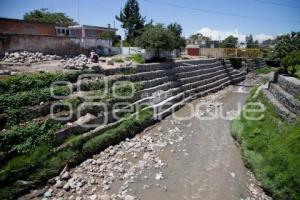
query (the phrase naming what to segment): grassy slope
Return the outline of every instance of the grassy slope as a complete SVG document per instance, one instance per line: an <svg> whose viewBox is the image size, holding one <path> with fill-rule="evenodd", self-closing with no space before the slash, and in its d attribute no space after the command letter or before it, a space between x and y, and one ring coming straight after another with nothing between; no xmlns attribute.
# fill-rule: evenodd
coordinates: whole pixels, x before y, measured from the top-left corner
<svg viewBox="0 0 300 200"><path fill-rule="evenodd" d="M265 117L261 120L255 121L246 120L242 114L246 112L251 107L247 107L242 113L240 117L233 121L232 130L233 135L241 144L245 161L248 167L253 170L259 181L261 181L265 189L270 192L275 199L300 199L300 117L295 123L290 125L280 118L276 112L274 107L260 93L256 98L252 95L248 100L248 102L261 102L266 105ZM256 116L259 114L252 113L251 116Z"/></svg>

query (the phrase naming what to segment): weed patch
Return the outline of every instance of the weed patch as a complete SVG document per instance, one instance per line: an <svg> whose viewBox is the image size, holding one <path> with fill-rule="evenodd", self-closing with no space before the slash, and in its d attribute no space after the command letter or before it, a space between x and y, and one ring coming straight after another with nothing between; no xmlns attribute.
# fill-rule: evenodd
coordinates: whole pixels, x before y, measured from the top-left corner
<svg viewBox="0 0 300 200"><path fill-rule="evenodd" d="M300 153L300 117L294 124L290 125L277 114L275 109L264 97L261 92L257 97L251 96L248 100L248 102L261 102L266 106L266 110L264 113L264 118L258 121L248 120L243 117L243 112L247 112L247 107L242 113L240 117L233 121L232 126L232 131L233 137L237 139L241 144L245 161L248 167L253 170L258 180L262 182L264 188L272 193L274 199L300 199L300 161L299 157ZM252 113L252 118L258 115L257 113Z"/></svg>

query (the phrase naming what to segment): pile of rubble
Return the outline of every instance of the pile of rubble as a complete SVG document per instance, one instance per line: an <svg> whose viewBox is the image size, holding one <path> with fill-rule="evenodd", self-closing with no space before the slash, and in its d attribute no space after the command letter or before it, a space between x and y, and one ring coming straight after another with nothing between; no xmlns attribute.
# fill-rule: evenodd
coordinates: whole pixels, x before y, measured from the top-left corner
<svg viewBox="0 0 300 200"><path fill-rule="evenodd" d="M82 70L89 67L87 65L89 62L88 57L83 54L81 54L73 58L69 58L65 60L63 60L60 62L60 66L61 66L65 69L73 69Z"/></svg>
<svg viewBox="0 0 300 200"><path fill-rule="evenodd" d="M61 58L60 56L54 55L44 55L43 53L37 52L34 53L30 52L24 51L22 52L16 52L10 53L6 52L4 57L3 60L4 62L9 63L21 63L28 64L42 62L47 61L60 60Z"/></svg>

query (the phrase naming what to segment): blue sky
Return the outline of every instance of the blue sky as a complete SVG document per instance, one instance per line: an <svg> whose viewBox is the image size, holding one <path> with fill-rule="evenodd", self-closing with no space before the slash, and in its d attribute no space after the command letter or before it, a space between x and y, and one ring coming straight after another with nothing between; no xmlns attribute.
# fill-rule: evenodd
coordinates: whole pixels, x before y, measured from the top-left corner
<svg viewBox="0 0 300 200"><path fill-rule="evenodd" d="M250 33L254 35L259 39L293 31L300 31L300 0L149 0L157 3L155 3L144 0L139 0L142 15L146 16L148 20L152 19L156 22L167 24L173 22L177 22L182 25L184 34L186 36L199 31L216 39L222 39L229 34L234 34L241 38ZM0 0L0 16L11 18L22 18L23 14L34 9L47 8L51 11L57 11L64 12L71 17L83 24L105 26L109 23L113 25L115 21L116 28L119 28L119 34L124 35L124 31L120 27L120 23L114 19L119 12L127 0L31 0ZM253 17L256 19L251 19L210 13L173 6L163 5L159 2L180 5L191 8L210 10L227 13ZM260 20L262 18L266 18L287 21L283 22ZM276 4L283 4L288 6L279 6Z"/></svg>

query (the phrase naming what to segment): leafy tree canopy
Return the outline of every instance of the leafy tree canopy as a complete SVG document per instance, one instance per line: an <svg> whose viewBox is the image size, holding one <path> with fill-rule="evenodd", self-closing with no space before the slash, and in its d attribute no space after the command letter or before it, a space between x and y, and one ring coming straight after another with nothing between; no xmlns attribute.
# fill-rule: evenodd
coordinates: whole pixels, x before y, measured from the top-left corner
<svg viewBox="0 0 300 200"><path fill-rule="evenodd" d="M205 36L200 33L197 33L192 35L188 38L194 40L206 41L209 41L210 39L210 38Z"/></svg>
<svg viewBox="0 0 300 200"><path fill-rule="evenodd" d="M290 34L282 35L277 37L276 39L276 43L273 54L273 57L276 58L282 59L287 56L290 52L300 50L300 32L291 32Z"/></svg>
<svg viewBox="0 0 300 200"><path fill-rule="evenodd" d="M99 38L100 36L100 39L106 40L110 40L112 43L112 45L116 45L119 41L120 39L121 41L121 37L120 35L116 35L115 32L111 31L103 31L105 32L101 32Z"/></svg>
<svg viewBox="0 0 300 200"><path fill-rule="evenodd" d="M134 42L134 40L139 34L139 30L143 28L145 23L145 17L142 17L140 13L139 5L137 1L138 0L127 0L127 1L123 9L124 10L121 10L119 15L115 17L117 18L116 19L122 23L121 27L124 29L125 29L125 33L127 37L128 42L131 44L135 43Z"/></svg>
<svg viewBox="0 0 300 200"><path fill-rule="evenodd" d="M238 38L231 35L229 36L222 41L220 45L222 48L236 48L238 43Z"/></svg>
<svg viewBox="0 0 300 200"><path fill-rule="evenodd" d="M23 17L24 20L29 21L38 22L42 22L53 23L62 25L66 26L70 26L78 24L78 23L74 21L75 20L69 17L64 13L60 12L51 12L47 9L45 8L41 8L43 9L34 10L30 12L25 13Z"/></svg>
<svg viewBox="0 0 300 200"><path fill-rule="evenodd" d="M155 25L150 25L144 28L144 29L140 36L136 38L136 45L137 45L144 48L148 50L153 50L151 51L159 52L159 50L173 50L175 49L175 45L176 37L175 33L167 28L165 28L162 24L159 24Z"/></svg>
<svg viewBox="0 0 300 200"><path fill-rule="evenodd" d="M167 26L168 30L174 33L175 37L175 44L174 44L176 49L179 49L181 47L185 47L185 39L186 38L182 37L182 28L180 24L176 23L172 23Z"/></svg>

